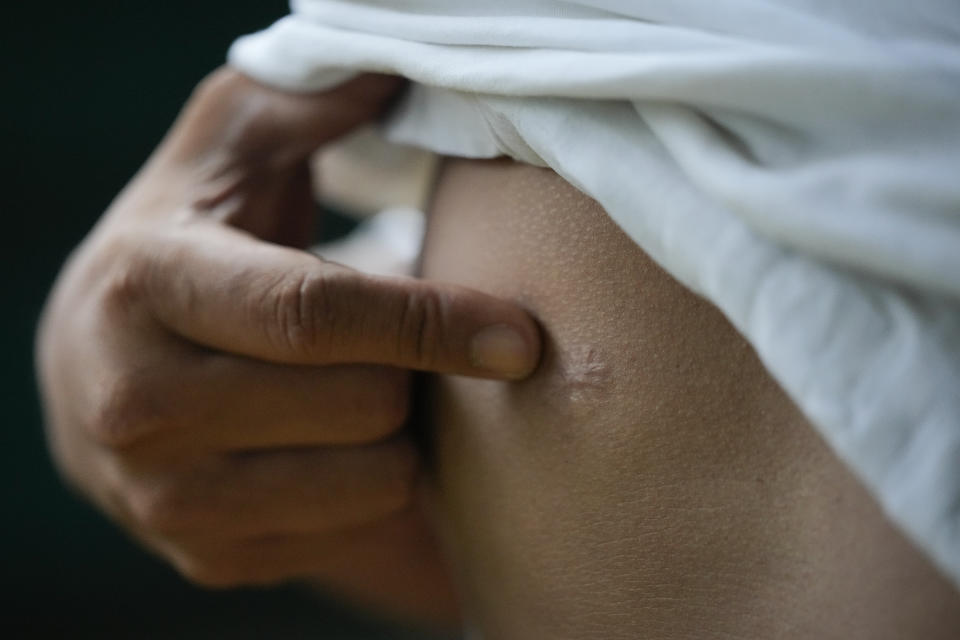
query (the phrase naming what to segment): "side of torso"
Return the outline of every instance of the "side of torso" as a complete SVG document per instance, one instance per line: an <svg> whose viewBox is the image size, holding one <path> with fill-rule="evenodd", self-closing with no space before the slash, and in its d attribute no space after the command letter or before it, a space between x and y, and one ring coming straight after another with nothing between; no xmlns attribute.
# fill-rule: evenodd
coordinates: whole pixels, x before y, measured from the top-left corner
<svg viewBox="0 0 960 640"><path fill-rule="evenodd" d="M541 320L547 349L533 378L514 384L445 377L432 382L438 511L469 611L490 638L684 638L727 633L758 637L929 638L959 622L957 595L886 521L876 506L766 372L751 348L714 307L674 282L610 221L600 207L550 171L505 161L448 160L441 174L430 217L423 261L423 277L462 284L522 302Z"/></svg>

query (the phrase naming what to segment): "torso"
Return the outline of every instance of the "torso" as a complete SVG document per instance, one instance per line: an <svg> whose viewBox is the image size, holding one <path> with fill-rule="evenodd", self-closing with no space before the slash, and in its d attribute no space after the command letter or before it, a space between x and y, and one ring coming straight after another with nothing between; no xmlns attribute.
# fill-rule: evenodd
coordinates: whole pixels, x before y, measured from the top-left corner
<svg viewBox="0 0 960 640"><path fill-rule="evenodd" d="M677 284L612 223L599 206L550 171L505 161L446 161L431 211L423 264L423 277L462 284L522 302L541 322L547 347L537 373L522 384L442 377L432 383L438 512L468 610L488 639L693 638L723 635L763 638L950 638L960 627L960 597L896 531L763 368L752 349L714 307Z"/></svg>

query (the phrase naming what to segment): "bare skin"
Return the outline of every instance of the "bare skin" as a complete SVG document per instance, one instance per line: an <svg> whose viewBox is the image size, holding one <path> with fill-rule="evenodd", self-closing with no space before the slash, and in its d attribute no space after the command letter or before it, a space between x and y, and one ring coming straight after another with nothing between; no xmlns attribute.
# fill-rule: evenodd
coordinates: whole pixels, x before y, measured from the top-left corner
<svg viewBox="0 0 960 640"><path fill-rule="evenodd" d="M434 540L415 501L420 459L403 430L408 417L410 369L513 379L529 374L537 362L540 338L533 320L518 306L461 287L432 285L409 278L376 278L322 260L300 249L310 243L314 212L307 160L318 146L375 117L402 83L393 77L363 76L327 93L298 97L266 89L226 69L203 82L160 147L65 266L46 308L36 345L51 451L65 478L131 533L193 581L217 588L312 577L339 595L395 615L447 623L457 620L457 604Z"/></svg>
<svg viewBox="0 0 960 640"><path fill-rule="evenodd" d="M304 253L312 207L306 160L315 148L376 114L398 85L393 79L365 77L324 95L293 97L270 91L223 71L202 85L167 139L68 263L48 304L38 338L38 361L52 453L66 478L137 538L201 585L232 586L316 576L328 590L389 613L450 622L457 618L456 598L414 495L420 459L403 429L408 417L409 369L500 379L500 383L442 376L434 382L436 441L435 510L469 613L491 638L781 637L786 638L947 638L960 630L957 594L887 522L863 490L820 441L717 310L680 288L615 228L598 207L548 171L505 163L451 163L439 186L424 263L425 276L474 288L402 279L371 278ZM538 331L522 306L540 317L547 340L542 364L526 383L541 353ZM513 327L520 339L503 342L503 326ZM499 341L473 339L492 326Z"/></svg>
<svg viewBox="0 0 960 640"><path fill-rule="evenodd" d="M826 446L761 365L751 348L714 307L687 291L652 262L591 201L548 170L501 161L447 161L433 204L423 262L424 277L463 285L520 302L540 319L545 335L544 359L533 378L510 384L440 375L432 384L436 455L435 510L471 618L487 640L657 638L947 639L960 636L960 596L890 524L866 492Z"/></svg>

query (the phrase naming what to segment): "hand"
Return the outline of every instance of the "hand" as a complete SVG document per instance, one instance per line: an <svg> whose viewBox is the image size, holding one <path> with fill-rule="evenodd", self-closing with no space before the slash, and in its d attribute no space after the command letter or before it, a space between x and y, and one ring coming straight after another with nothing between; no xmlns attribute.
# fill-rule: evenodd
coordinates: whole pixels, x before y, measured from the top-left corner
<svg viewBox="0 0 960 640"><path fill-rule="evenodd" d="M162 144L66 265L47 304L38 337L38 362L52 454L65 477L135 536L194 581L211 587L266 583L317 575L330 589L395 612L444 618L454 610L452 590L414 499L418 456L402 431L408 413L409 369L508 379L522 378L535 367L540 346L536 326L521 308L476 292L401 278L371 277L298 250L309 242L314 210L307 161L317 147L376 115L400 86L395 78L365 75L329 92L302 97L269 90L225 69L203 82Z"/></svg>

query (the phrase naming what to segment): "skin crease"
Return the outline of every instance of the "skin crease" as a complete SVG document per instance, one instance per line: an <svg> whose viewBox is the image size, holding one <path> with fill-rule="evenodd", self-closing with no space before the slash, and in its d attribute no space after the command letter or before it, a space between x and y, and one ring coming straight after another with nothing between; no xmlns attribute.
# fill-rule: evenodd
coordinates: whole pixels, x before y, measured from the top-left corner
<svg viewBox="0 0 960 640"><path fill-rule="evenodd" d="M447 160L432 205L422 265L424 277L468 286L524 304L542 323L545 345L540 367L530 379L515 384L436 375L429 385L434 427L433 508L471 620L488 640L543 638L826 638L849 639L956 638L960 629L960 596L886 520L871 498L821 440L760 364L754 352L717 310L682 287L645 256L593 202L550 171L507 161Z"/></svg>

